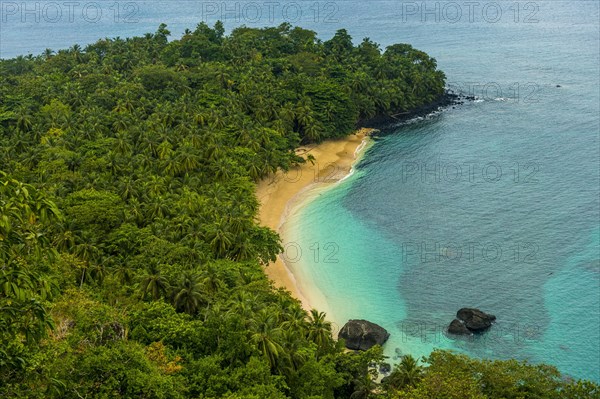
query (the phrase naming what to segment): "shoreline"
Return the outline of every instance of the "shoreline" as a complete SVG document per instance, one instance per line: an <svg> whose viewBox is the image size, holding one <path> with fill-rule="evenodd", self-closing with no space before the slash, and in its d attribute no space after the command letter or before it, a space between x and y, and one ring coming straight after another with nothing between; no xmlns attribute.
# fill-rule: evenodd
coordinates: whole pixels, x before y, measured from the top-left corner
<svg viewBox="0 0 600 399"><path fill-rule="evenodd" d="M383 130L390 128L419 117L424 117L448 108L463 104L469 101L474 101L476 97L454 92L452 89L445 89L444 93L431 102L418 107L412 110L403 112L398 112L394 114L383 114L367 119L359 121L357 126L368 126Z"/></svg>
<svg viewBox="0 0 600 399"><path fill-rule="evenodd" d="M362 127L352 134L340 139L329 140L319 144L300 147L295 151L306 160L307 155L312 155L315 159L313 165L310 161L292 168L287 172L279 170L275 174L262 179L256 186L256 194L260 205L258 217L260 225L271 228L284 238L284 225L289 216L300 210L316 192L331 187L352 175L355 165L368 146L370 136L376 129ZM292 296L300 301L304 309L308 311L313 307L320 308L316 302L300 289L300 285L290 267L280 254L275 262L271 262L264 270L266 275L273 283L276 288L282 288L290 292Z"/></svg>

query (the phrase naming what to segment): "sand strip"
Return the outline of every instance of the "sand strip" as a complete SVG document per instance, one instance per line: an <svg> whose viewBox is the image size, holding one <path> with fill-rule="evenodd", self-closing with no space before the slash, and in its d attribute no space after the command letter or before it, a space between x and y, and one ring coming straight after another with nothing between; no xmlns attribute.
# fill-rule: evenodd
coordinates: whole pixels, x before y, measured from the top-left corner
<svg viewBox="0 0 600 399"><path fill-rule="evenodd" d="M281 233L280 229L286 218L295 206L310 196L310 191L331 185L347 177L351 171L354 163L358 158L361 152L366 146L369 134L374 130L364 128L345 138L327 141L317 145L307 146L297 149L297 153L305 158L310 154L314 157L314 164L309 161L286 172L279 171L275 174L264 179L257 184L256 194L260 203L259 220L260 224ZM301 301L302 305L306 311L310 309L309 298L304 297L299 289L294 276L280 255L276 262L270 264L265 270L266 274L274 283L275 287L281 287L291 292L294 297Z"/></svg>

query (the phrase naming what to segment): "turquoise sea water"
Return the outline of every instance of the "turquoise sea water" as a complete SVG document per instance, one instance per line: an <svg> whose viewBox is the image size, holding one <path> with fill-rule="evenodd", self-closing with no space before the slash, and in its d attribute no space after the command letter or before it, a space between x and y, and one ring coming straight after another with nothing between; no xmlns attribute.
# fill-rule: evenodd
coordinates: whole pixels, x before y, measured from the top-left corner
<svg viewBox="0 0 600 399"><path fill-rule="evenodd" d="M262 26L288 22L313 29L326 38L343 26L358 41L366 36L383 45L406 41L434 56L448 77L449 86L464 93L478 96L478 100L419 121L390 129L369 150L353 175L304 206L291 218L285 242L302 255L287 254L303 290L321 304L339 325L351 318L366 318L384 326L393 334L385 348L390 357L404 352L423 356L436 347L455 349L479 357L528 359L533 362L550 362L572 376L600 381L600 171L600 42L598 1L484 1L476 3L435 1L417 2L395 1L201 2L197 1L79 2L70 10L66 3L42 1L0 1L0 58L91 42L100 37L128 36L155 31L159 23L166 22L175 37L202 20L210 23L223 18L228 29L238 25ZM499 320L488 333L471 340L451 340L442 333L458 308L471 305L495 314Z"/></svg>

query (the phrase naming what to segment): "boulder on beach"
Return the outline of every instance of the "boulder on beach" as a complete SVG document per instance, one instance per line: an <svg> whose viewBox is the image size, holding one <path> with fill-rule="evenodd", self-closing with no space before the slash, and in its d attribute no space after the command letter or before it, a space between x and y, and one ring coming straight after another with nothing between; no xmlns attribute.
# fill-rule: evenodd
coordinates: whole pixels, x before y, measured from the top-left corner
<svg viewBox="0 0 600 399"><path fill-rule="evenodd" d="M389 333L382 327L366 320L349 320L339 332L339 337L344 339L346 347L353 350L367 350L376 345L383 345L389 337Z"/></svg>

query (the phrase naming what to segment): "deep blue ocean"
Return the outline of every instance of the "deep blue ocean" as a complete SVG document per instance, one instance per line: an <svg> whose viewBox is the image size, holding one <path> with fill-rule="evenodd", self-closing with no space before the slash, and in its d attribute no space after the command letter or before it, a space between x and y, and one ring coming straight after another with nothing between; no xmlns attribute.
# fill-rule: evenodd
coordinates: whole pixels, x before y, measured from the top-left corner
<svg viewBox="0 0 600 399"><path fill-rule="evenodd" d="M92 42L101 37L126 37L154 31L164 21L175 37L202 21L224 20L227 30L239 25L264 26L288 22L317 31L322 38L329 38L338 28L346 28L357 42L367 36L383 46L404 41L432 55L446 74L449 87L478 99L420 120L387 129L369 148L352 176L299 209L291 218L285 240L303 251L292 267L295 276L339 326L350 318L365 318L385 326L392 335L384 350L394 361L402 354L426 355L435 348L454 349L477 357L526 359L534 363L549 362L571 376L600 381L600 16L598 1L391 1L202 2L198 1L99 1L93 2L0 1L0 57L5 58ZM443 332L457 310L465 305L496 314L498 322L484 335L464 340L449 339Z"/></svg>

